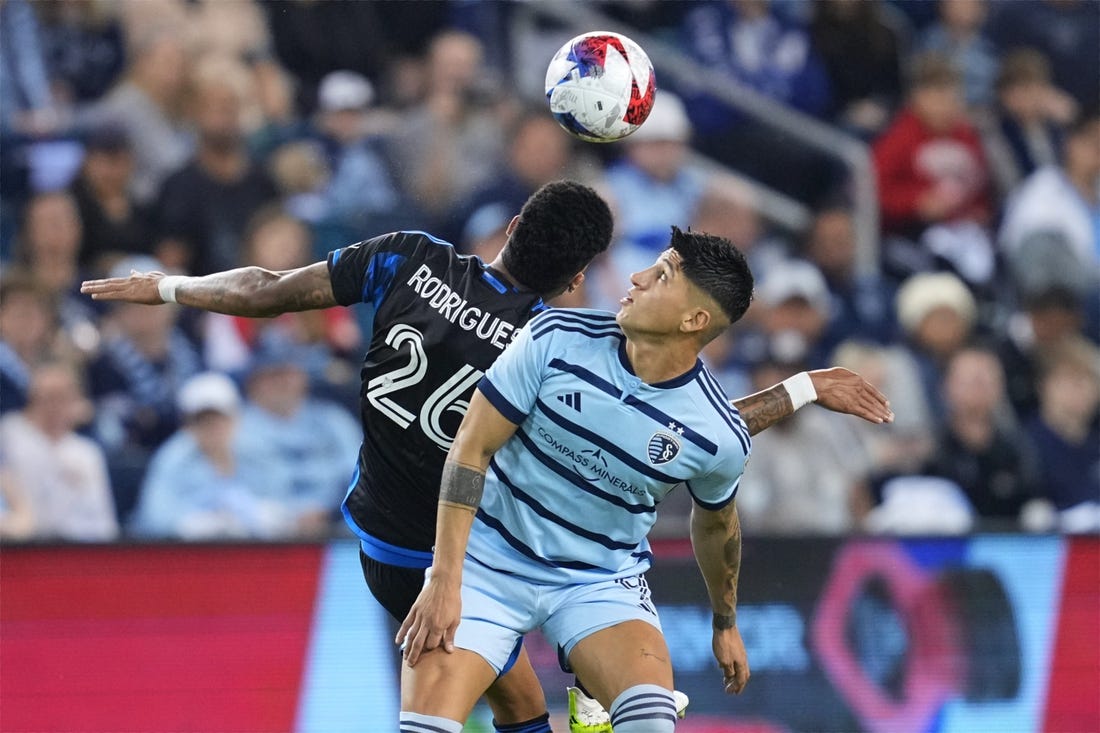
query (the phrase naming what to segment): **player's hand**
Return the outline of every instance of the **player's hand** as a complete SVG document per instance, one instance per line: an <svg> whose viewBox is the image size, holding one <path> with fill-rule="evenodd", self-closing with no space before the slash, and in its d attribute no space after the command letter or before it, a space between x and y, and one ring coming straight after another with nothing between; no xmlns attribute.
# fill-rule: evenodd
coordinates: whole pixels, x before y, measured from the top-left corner
<svg viewBox="0 0 1100 733"><path fill-rule="evenodd" d="M141 304L156 305L165 303L158 292L158 281L166 275L162 272L156 271L145 273L132 270L129 277L84 281L81 285L81 293L91 295L93 300L122 301Z"/></svg>
<svg viewBox="0 0 1100 733"><path fill-rule="evenodd" d="M395 643L403 646L403 655L410 667L415 666L421 655L441 646L448 653L454 652L454 637L461 615L461 600L459 583L431 577L421 591L397 633Z"/></svg>
<svg viewBox="0 0 1100 733"><path fill-rule="evenodd" d="M746 685L750 676L746 650L738 629L734 626L727 629L713 629L712 646L714 655L723 674L723 682L727 693L741 694Z"/></svg>
<svg viewBox="0 0 1100 733"><path fill-rule="evenodd" d="M817 394L816 404L836 412L853 415L874 423L888 423L893 421L894 416L887 398L876 388L856 373L841 367L819 370L808 372Z"/></svg>

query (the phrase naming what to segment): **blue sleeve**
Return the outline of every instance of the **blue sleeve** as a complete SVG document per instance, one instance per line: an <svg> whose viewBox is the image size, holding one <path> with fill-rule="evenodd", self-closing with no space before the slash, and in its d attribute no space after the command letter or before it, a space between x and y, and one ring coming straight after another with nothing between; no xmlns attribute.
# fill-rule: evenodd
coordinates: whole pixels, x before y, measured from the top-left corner
<svg viewBox="0 0 1100 733"><path fill-rule="evenodd" d="M508 420L518 425L524 421L534 405L546 373L553 337L533 339L532 328L537 327L542 318L541 314L530 321L520 332L491 367L478 385L478 389Z"/></svg>
<svg viewBox="0 0 1100 733"><path fill-rule="evenodd" d="M417 248L421 243L421 236L407 232L398 232L380 236L330 252L327 259L333 291L338 303L345 306L360 303L372 304L376 309L385 298L395 280L400 269L409 259L415 257Z"/></svg>
<svg viewBox="0 0 1100 733"><path fill-rule="evenodd" d="M742 451L736 448L731 448L725 452L717 467L706 475L691 480L686 485L696 504L707 510L716 511L726 506L735 498L748 458Z"/></svg>

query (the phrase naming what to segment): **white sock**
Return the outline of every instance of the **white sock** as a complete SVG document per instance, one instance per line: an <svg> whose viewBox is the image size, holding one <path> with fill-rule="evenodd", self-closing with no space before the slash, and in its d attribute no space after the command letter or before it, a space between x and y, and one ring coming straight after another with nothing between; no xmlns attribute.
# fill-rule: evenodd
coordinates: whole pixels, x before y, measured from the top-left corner
<svg viewBox="0 0 1100 733"><path fill-rule="evenodd" d="M400 733L462 733L463 723L435 716L424 715L416 713L400 711Z"/></svg>
<svg viewBox="0 0 1100 733"><path fill-rule="evenodd" d="M612 726L616 733L673 733L677 721L674 699L671 691L657 685L644 684L630 687L619 695L613 702L610 710Z"/></svg>

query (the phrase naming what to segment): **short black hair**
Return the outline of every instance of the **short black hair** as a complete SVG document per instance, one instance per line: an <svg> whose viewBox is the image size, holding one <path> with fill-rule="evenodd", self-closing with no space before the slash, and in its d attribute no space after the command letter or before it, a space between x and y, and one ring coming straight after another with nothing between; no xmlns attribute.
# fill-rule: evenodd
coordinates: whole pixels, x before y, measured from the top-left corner
<svg viewBox="0 0 1100 733"><path fill-rule="evenodd" d="M714 235L689 230L685 232L673 225L670 246L680 255L682 271L690 281L710 296L721 308L732 323L738 321L747 310L753 297L754 279L745 257L730 240Z"/></svg>
<svg viewBox="0 0 1100 733"><path fill-rule="evenodd" d="M574 181L556 181L543 185L526 201L519 215L519 221L502 253L503 263L509 274L521 285L543 295L553 294L562 289L598 255L607 249L611 241L613 221L609 206L593 188Z"/></svg>

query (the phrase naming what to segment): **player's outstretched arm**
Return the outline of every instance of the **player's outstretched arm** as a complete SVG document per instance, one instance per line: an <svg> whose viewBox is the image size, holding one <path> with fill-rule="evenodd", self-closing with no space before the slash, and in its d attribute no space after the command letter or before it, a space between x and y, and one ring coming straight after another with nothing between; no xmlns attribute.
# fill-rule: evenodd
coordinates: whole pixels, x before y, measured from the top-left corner
<svg viewBox="0 0 1100 733"><path fill-rule="evenodd" d="M409 666L414 666L421 654L441 646L448 652L454 651L453 640L461 615L460 595L463 560L473 520L481 501L486 471L491 457L516 431L517 425L509 421L476 389L447 457L441 480L433 560L428 579L399 630L395 642L405 644L404 655Z"/></svg>
<svg viewBox="0 0 1100 733"><path fill-rule="evenodd" d="M812 402L832 411L853 415L877 424L892 422L894 417L888 399L876 388L856 373L841 367L804 372L769 388L730 402L738 409L752 436L759 433L792 414L803 405Z"/></svg>
<svg viewBox="0 0 1100 733"><path fill-rule="evenodd" d="M283 313L327 308L337 305L326 262L320 262L297 269L277 272L257 267L245 267L199 277L169 276L159 272L141 273L134 271L129 277L84 281L80 291L96 300L119 301L153 305L175 302L213 312L246 317L272 317Z"/></svg>
<svg viewBox="0 0 1100 733"><path fill-rule="evenodd" d="M731 501L722 510L710 511L696 505L692 508L690 532L694 553L705 582L713 610L712 633L712 649L722 673L726 691L740 694L749 680L749 668L745 647L736 624L737 588L741 557L741 529L735 503Z"/></svg>

